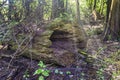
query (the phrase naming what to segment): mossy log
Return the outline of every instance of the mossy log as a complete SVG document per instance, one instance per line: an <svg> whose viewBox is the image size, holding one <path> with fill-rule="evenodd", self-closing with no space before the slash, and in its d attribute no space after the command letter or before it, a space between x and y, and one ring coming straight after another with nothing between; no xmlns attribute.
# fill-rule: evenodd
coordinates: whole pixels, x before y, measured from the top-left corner
<svg viewBox="0 0 120 80"><path fill-rule="evenodd" d="M26 50L25 53L22 54L25 56L30 57L37 60L42 60L46 62L54 63L64 66L69 66L73 64L74 64L75 60L75 50L74 46L76 43L77 48L80 49L85 48L86 46L86 42L87 42L85 34L80 27L75 25L71 23L65 23L61 21L54 21L50 23L49 22L48 26L43 27L45 28L39 28L41 29L37 30L36 34L35 34L33 43L32 48ZM38 31L40 30L44 32L42 32ZM76 41L74 41L74 39L75 37ZM45 30L42 30L43 29Z"/></svg>

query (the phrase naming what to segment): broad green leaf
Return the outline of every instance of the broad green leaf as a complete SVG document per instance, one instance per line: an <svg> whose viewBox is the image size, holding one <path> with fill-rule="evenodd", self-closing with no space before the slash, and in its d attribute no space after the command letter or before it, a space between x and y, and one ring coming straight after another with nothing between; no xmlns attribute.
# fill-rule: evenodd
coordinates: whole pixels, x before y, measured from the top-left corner
<svg viewBox="0 0 120 80"><path fill-rule="evenodd" d="M34 75L43 73L45 71L43 69L39 69L35 71Z"/></svg>
<svg viewBox="0 0 120 80"><path fill-rule="evenodd" d="M47 65L43 65L42 68L45 68L46 66Z"/></svg>
<svg viewBox="0 0 120 80"><path fill-rule="evenodd" d="M43 72L42 75L45 76L49 76L49 71L47 70Z"/></svg>
<svg viewBox="0 0 120 80"><path fill-rule="evenodd" d="M46 67L43 62L44 61L40 61L38 65L43 68L45 68Z"/></svg>
<svg viewBox="0 0 120 80"><path fill-rule="evenodd" d="M43 76L39 76L39 80L45 80Z"/></svg>

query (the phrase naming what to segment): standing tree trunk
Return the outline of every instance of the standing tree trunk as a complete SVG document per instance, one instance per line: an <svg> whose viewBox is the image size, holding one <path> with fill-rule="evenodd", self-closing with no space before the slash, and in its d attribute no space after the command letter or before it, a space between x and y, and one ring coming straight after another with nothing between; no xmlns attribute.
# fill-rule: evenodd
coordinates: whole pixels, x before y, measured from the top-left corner
<svg viewBox="0 0 120 80"><path fill-rule="evenodd" d="M53 19L57 17L58 17L57 6L58 1L56 0L52 0L52 11L51 18Z"/></svg>
<svg viewBox="0 0 120 80"><path fill-rule="evenodd" d="M107 3L106 15L106 19L105 28L103 34L104 35L103 39L105 40L107 38L105 38L108 31L107 31L109 27L108 27L107 23L108 23L109 16L111 5L112 0L107 0L106 5Z"/></svg>
<svg viewBox="0 0 120 80"><path fill-rule="evenodd" d="M100 15L103 15L104 4L104 0L101 0L100 2L100 6L99 11ZM110 1L111 0L109 0L109 1Z"/></svg>
<svg viewBox="0 0 120 80"><path fill-rule="evenodd" d="M65 11L68 12L68 0L66 0L66 2Z"/></svg>
<svg viewBox="0 0 120 80"><path fill-rule="evenodd" d="M104 35L104 40L106 40L110 37L107 36L111 36L111 39L118 39L120 36L120 22L119 24L120 18L120 0L112 0L111 4L111 8L109 10L109 16L108 16L106 21L107 23Z"/></svg>
<svg viewBox="0 0 120 80"><path fill-rule="evenodd" d="M94 0L93 10L97 9L96 8L96 4L97 0Z"/></svg>
<svg viewBox="0 0 120 80"><path fill-rule="evenodd" d="M52 0L52 13L51 17L52 19L56 18L60 16L60 14L64 13L64 0Z"/></svg>
<svg viewBox="0 0 120 80"><path fill-rule="evenodd" d="M59 12L58 13L59 15L64 13L64 0L58 0L58 10Z"/></svg>
<svg viewBox="0 0 120 80"><path fill-rule="evenodd" d="M33 0L22 0L22 3L24 7L25 11L25 18L28 18L29 17L31 13L30 4L31 4Z"/></svg>
<svg viewBox="0 0 120 80"><path fill-rule="evenodd" d="M76 6L77 10L76 8L77 12L77 23L80 24L80 11L79 0L76 0Z"/></svg>
<svg viewBox="0 0 120 80"><path fill-rule="evenodd" d="M108 23L109 15L111 7L112 0L107 0L107 10L106 19L106 23Z"/></svg>
<svg viewBox="0 0 120 80"><path fill-rule="evenodd" d="M14 12L13 8L14 9L13 3L14 5L13 1L15 0L8 0L9 5L8 16L8 20L12 20L12 16Z"/></svg>
<svg viewBox="0 0 120 80"><path fill-rule="evenodd" d="M44 7L44 6L45 1L43 0L38 0L39 3L37 9L36 8L36 13L35 13L37 18L39 19L37 20L41 20L39 21L43 20Z"/></svg>

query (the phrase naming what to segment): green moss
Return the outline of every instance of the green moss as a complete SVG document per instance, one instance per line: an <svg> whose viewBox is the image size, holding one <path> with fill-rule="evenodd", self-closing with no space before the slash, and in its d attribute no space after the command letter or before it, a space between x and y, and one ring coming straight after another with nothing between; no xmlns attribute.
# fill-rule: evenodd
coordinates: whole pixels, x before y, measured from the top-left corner
<svg viewBox="0 0 120 80"><path fill-rule="evenodd" d="M61 19L57 18L51 22L48 26L49 26L51 30L52 27L52 29L58 27L58 26L62 27L64 24L64 23Z"/></svg>

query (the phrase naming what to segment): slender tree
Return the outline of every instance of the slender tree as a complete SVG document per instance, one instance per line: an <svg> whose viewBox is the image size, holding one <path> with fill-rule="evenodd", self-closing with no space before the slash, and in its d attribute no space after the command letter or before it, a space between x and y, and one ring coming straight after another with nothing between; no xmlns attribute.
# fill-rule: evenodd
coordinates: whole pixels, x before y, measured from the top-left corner
<svg viewBox="0 0 120 80"><path fill-rule="evenodd" d="M64 13L64 0L52 0L52 13L51 17L52 19L56 18L60 16L60 14Z"/></svg>
<svg viewBox="0 0 120 80"><path fill-rule="evenodd" d="M22 3L24 7L25 11L24 14L25 12L25 16L30 16L31 11L30 4L34 1L32 0L22 0Z"/></svg>
<svg viewBox="0 0 120 80"><path fill-rule="evenodd" d="M14 12L13 13L14 5L13 7L14 3L14 0L8 0L9 6L8 15L8 19L11 20L12 20L12 16Z"/></svg>
<svg viewBox="0 0 120 80"><path fill-rule="evenodd" d="M39 2L38 6L36 10L37 10L36 13L37 14L36 17L38 17L39 20L43 20L43 17L44 13L43 15L44 11L44 5L45 1L43 0L38 0L38 4Z"/></svg>
<svg viewBox="0 0 120 80"><path fill-rule="evenodd" d="M97 0L94 0L93 10L97 9L96 8L96 4Z"/></svg>
<svg viewBox="0 0 120 80"><path fill-rule="evenodd" d="M66 0L66 5L65 9L67 10L65 10L67 13L68 9L68 0Z"/></svg>
<svg viewBox="0 0 120 80"><path fill-rule="evenodd" d="M79 0L76 0L76 4L77 16L77 23L80 24L81 24L80 21L80 11Z"/></svg>

